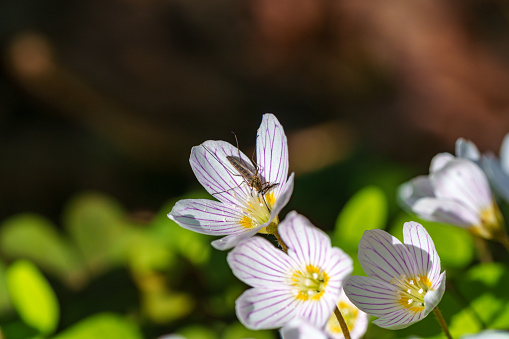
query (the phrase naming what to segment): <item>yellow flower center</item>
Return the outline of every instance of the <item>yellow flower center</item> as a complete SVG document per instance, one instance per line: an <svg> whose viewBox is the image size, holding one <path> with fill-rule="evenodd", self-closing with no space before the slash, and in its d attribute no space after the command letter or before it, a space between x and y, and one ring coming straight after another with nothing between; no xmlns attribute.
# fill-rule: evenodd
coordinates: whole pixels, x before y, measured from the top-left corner
<svg viewBox="0 0 509 339"><path fill-rule="evenodd" d="M358 315L359 310L353 304L340 300L337 305L343 317L348 328L349 332L352 332ZM334 313L330 317L327 323L326 328L327 331L332 334L337 334L342 333L341 327L338 320Z"/></svg>
<svg viewBox="0 0 509 339"><path fill-rule="evenodd" d="M248 229L257 227L265 223L269 220L271 211L275 204L276 200L272 192L267 193L264 195L254 192L253 193L243 209L243 215L239 222L244 228ZM275 217L269 225L263 228L258 232L263 233L268 233L266 228L276 228L279 223L278 217Z"/></svg>
<svg viewBox="0 0 509 339"><path fill-rule="evenodd" d="M324 293L324 292L329 280L329 276L323 271L319 268L315 266L311 265L307 265L305 271L294 271L291 277L291 285L293 286L296 298L303 301L310 300L319 300Z"/></svg>
<svg viewBox="0 0 509 339"><path fill-rule="evenodd" d="M491 205L481 210L480 216L481 224L473 226L470 230L474 234L482 237L488 239L492 239L496 240L500 237L505 237L504 231L502 226L504 222L502 215L496 202L493 202Z"/></svg>
<svg viewBox="0 0 509 339"><path fill-rule="evenodd" d="M414 312L420 312L424 310L425 306L424 297L429 290L433 291L433 288L431 287L431 283L426 276L419 276L411 278L407 278L404 274L399 279L395 278L390 282L401 289L396 293L399 297L399 303L408 309Z"/></svg>

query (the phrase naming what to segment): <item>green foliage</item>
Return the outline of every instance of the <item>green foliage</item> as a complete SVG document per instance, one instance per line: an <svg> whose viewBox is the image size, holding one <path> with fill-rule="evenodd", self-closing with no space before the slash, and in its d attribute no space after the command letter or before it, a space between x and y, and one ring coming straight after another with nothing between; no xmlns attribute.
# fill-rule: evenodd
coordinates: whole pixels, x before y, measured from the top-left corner
<svg viewBox="0 0 509 339"><path fill-rule="evenodd" d="M125 339L141 339L143 338L137 326L132 322L119 315L108 313L100 313L89 317L81 321L53 338L54 339Z"/></svg>
<svg viewBox="0 0 509 339"><path fill-rule="evenodd" d="M42 334L50 334L55 330L59 320L59 306L55 295L50 285L34 264L28 261L21 260L12 264L7 270L7 285L9 293L11 297L12 303L22 320L27 324L38 330Z"/></svg>
<svg viewBox="0 0 509 339"><path fill-rule="evenodd" d="M469 330L461 333L475 333L484 327L495 329L505 329L509 328L509 295L507 292L507 283L509 280L509 268L503 264L499 263L487 263L472 267L457 283L457 293L466 300L466 307L453 317L453 324L458 333L464 330L466 323L463 319L470 317L471 324L469 326Z"/></svg>
<svg viewBox="0 0 509 339"><path fill-rule="evenodd" d="M64 226L68 233L73 239L86 261L88 268L96 273L102 271L111 265L120 263L125 260L127 243L131 240L133 229L126 219L125 212L121 206L114 200L104 195L97 193L84 193L75 197L67 206L64 215Z"/></svg>
<svg viewBox="0 0 509 339"><path fill-rule="evenodd" d="M27 259L35 263L46 271L55 275L63 279L70 284L74 284L79 278L80 273L79 270L82 265L80 258L76 250L66 238L59 235L53 224L44 217L28 213L14 216L3 222L0 229L0 247L5 256L10 259L23 258Z"/></svg>
<svg viewBox="0 0 509 339"><path fill-rule="evenodd" d="M205 199L210 198L210 195L204 191L191 192L179 198L171 201L164 205L156 215L154 219L149 226L151 235L155 238L163 240L165 244L173 249L177 253L191 262L197 265L206 263L210 258L211 250L210 242L214 239L209 236L197 233L183 228L168 218L167 214L171 211L174 205L178 200L185 199Z"/></svg>
<svg viewBox="0 0 509 339"><path fill-rule="evenodd" d="M358 244L365 230L375 229L376 228L381 229L385 228L387 217L387 203L385 195L382 190L374 186L366 186L349 199L339 214L331 241L333 245L341 248L354 260L354 275L365 275L357 258Z"/></svg>
<svg viewBox="0 0 509 339"><path fill-rule="evenodd" d="M182 329L177 332L187 339L218 339L218 336L215 331L210 328L203 326L197 325L193 325Z"/></svg>
<svg viewBox="0 0 509 339"><path fill-rule="evenodd" d="M6 269L3 263L1 261L0 264L0 313L4 312L10 309L11 308L11 304L7 286L6 273Z"/></svg>
<svg viewBox="0 0 509 339"><path fill-rule="evenodd" d="M365 230L369 230L377 228L384 229L387 219L387 204L385 194L377 187L373 186L369 186L362 189L349 199L337 218L336 225L333 236L334 243L338 245L345 250L350 251L356 251L359 242Z"/></svg>

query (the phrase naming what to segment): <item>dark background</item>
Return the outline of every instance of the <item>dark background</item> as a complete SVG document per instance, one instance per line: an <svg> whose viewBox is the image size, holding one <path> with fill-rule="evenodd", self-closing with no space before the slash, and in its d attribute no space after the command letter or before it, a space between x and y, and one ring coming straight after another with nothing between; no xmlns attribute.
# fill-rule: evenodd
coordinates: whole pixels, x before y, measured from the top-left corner
<svg viewBox="0 0 509 339"><path fill-rule="evenodd" d="M498 150L503 134L509 129L508 100L509 7L505 1L379 1L277 0L222 1L208 2L198 0L36 1L3 1L0 5L1 76L0 81L0 218L22 211L36 211L55 218L64 200L77 191L94 188L115 196L130 209L157 209L163 200L179 194L196 182L188 165L189 148L208 139L234 140L231 131L236 133L246 154L254 145L254 135L264 112L274 112L284 126L290 139L292 168L298 175L340 160L359 145L390 159L425 170L432 155L439 151L452 151L455 139L460 136L474 140L481 149Z"/></svg>

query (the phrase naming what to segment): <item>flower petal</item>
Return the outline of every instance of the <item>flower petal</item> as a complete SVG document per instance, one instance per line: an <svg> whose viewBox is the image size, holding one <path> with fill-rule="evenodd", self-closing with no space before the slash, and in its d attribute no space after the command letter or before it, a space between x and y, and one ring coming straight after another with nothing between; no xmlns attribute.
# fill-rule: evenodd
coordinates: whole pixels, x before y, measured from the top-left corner
<svg viewBox="0 0 509 339"><path fill-rule="evenodd" d="M416 272L416 264L414 259L406 247L399 240L383 230L374 229L365 231L359 243L358 257L362 267L368 276L374 278L378 278L390 284L394 278L400 278L401 275L410 276L414 276Z"/></svg>
<svg viewBox="0 0 509 339"><path fill-rule="evenodd" d="M276 202L271 212L269 224L276 217L287 204L289 201L293 192L294 186L294 173L292 173L284 185L282 185L280 190L276 196Z"/></svg>
<svg viewBox="0 0 509 339"><path fill-rule="evenodd" d="M222 202L237 205L242 205L242 203L251 192L252 189L247 185L243 178L233 166L229 162L226 157L231 156L237 159L239 158L239 153L244 164L254 170L250 160L247 156L238 150L238 148L224 141L216 141L208 140L198 146L193 147L191 152L190 161L192 169L198 180L209 193Z"/></svg>
<svg viewBox="0 0 509 339"><path fill-rule="evenodd" d="M259 128L257 134L257 146L256 150L257 156L257 162L260 169L261 178L264 183L275 183L280 184L273 189L278 194L282 188L281 186L285 183L288 175L288 170L289 164L287 139L282 126L273 114L264 114Z"/></svg>
<svg viewBox="0 0 509 339"><path fill-rule="evenodd" d="M503 171L508 175L509 175L509 134L508 132L505 136L501 146L500 153L499 158L500 156L500 165Z"/></svg>
<svg viewBox="0 0 509 339"><path fill-rule="evenodd" d="M247 230L239 222L243 215L237 210L231 206L216 201L204 199L185 199L177 202L168 216L172 220L179 224L182 227L199 233L213 235L223 235L243 233Z"/></svg>
<svg viewBox="0 0 509 339"><path fill-rule="evenodd" d="M454 200L460 202L473 211L478 211L492 204L492 197L488 182L485 175L479 167L474 163L465 159L456 159L451 161L440 170L430 175L430 179L435 189L435 194L437 198L447 200Z"/></svg>
<svg viewBox="0 0 509 339"><path fill-rule="evenodd" d="M398 196L399 200L403 203L404 207L411 210L416 201L422 198L427 197L434 197L433 188L429 179L428 176L419 176L401 185L398 190Z"/></svg>
<svg viewBox="0 0 509 339"><path fill-rule="evenodd" d="M415 222L405 222L403 230L404 242L406 246L415 259L417 267L417 272L419 276L426 276L433 282L437 281L440 277L440 260L433 241L423 226Z"/></svg>
<svg viewBox="0 0 509 339"><path fill-rule="evenodd" d="M305 319L295 318L282 328L281 328L280 332L282 339L311 339L309 338L318 339L328 339L328 335L318 328L308 323Z"/></svg>
<svg viewBox="0 0 509 339"><path fill-rule="evenodd" d="M242 324L248 328L253 330L264 329L270 329L282 327L291 321L295 317L298 304L301 303L292 294L289 288L285 289L271 287L266 288L255 288L245 291L236 301L236 314Z"/></svg>
<svg viewBox="0 0 509 339"><path fill-rule="evenodd" d="M300 263L304 263L321 267L327 262L329 253L331 248L330 238L321 230L313 226L308 219L292 210L280 224L278 228L281 238L288 248L288 255Z"/></svg>
<svg viewBox="0 0 509 339"><path fill-rule="evenodd" d="M437 306L441 299L445 290L445 272L443 272L438 279L438 284L434 291L428 291L424 297L425 309L420 312L414 312L408 309L403 308L399 311L389 315L387 315L372 322L381 327L396 330L405 328L423 319Z"/></svg>
<svg viewBox="0 0 509 339"><path fill-rule="evenodd" d="M465 335L460 338L462 339L509 339L509 332L501 330L485 330L475 334ZM296 337L299 338L301 337Z"/></svg>
<svg viewBox="0 0 509 339"><path fill-rule="evenodd" d="M422 198L415 203L412 208L415 213L420 217L427 220L446 223L466 228L481 224L479 215L459 202L450 200L431 198Z"/></svg>
<svg viewBox="0 0 509 339"><path fill-rule="evenodd" d="M509 201L509 176L501 167L500 163L495 159L493 155L487 155L482 157L482 167L490 181L492 185L498 194L502 196L506 201Z"/></svg>
<svg viewBox="0 0 509 339"><path fill-rule="evenodd" d="M349 318L345 317L346 322L350 332L351 339L359 339L363 337L367 330L368 325L369 321L369 315L356 307L348 298L343 290L338 303L338 307L344 315L350 314L354 314L354 316ZM330 328L328 325L332 323L330 318L327 327L327 332L335 339L344 339L343 333L331 333ZM336 318L334 314L331 318L333 318L335 326L339 326L339 323Z"/></svg>
<svg viewBox="0 0 509 339"><path fill-rule="evenodd" d="M326 324L328 320L333 313L336 306L336 303L339 297L340 293L337 293L337 295L331 298L329 289L327 289L325 293L329 293L329 296L322 296L319 301L315 302L310 302L302 303L301 307L299 307L297 315L298 317L306 319L309 323L318 327L323 328Z"/></svg>
<svg viewBox="0 0 509 339"><path fill-rule="evenodd" d="M481 157L478 149L474 143L468 140L462 139L464 138L459 138L456 142L455 153L457 157L461 158L465 158L474 162L477 163L479 162Z"/></svg>
<svg viewBox="0 0 509 339"><path fill-rule="evenodd" d="M407 327L419 321L425 317L424 312L413 312L403 308L398 312L396 312L387 317L374 320L373 323L380 327L389 329L393 330L402 329Z"/></svg>
<svg viewBox="0 0 509 339"><path fill-rule="evenodd" d="M404 308L398 301L397 294L397 288L393 285L387 283L378 279L361 276L352 276L346 279L344 286L345 293L351 302L359 309L367 313L377 317L386 317Z"/></svg>
<svg viewBox="0 0 509 339"><path fill-rule="evenodd" d="M292 267L296 266L295 262L281 250L277 249L268 241L261 237L255 237L240 244L228 254L227 261L236 277L245 283L253 287L267 287L279 284L285 285L288 274Z"/></svg>
<svg viewBox="0 0 509 339"><path fill-rule="evenodd" d="M432 160L430 166L430 171L429 169L430 174L432 173L440 170L451 161L455 159L456 159L452 154L444 152L445 153L440 153L435 156Z"/></svg>
<svg viewBox="0 0 509 339"><path fill-rule="evenodd" d="M430 313L439 303L445 291L446 283L446 272L444 271L435 282L433 285L434 290L432 292L431 290L427 292L424 298L425 306L424 316Z"/></svg>
<svg viewBox="0 0 509 339"><path fill-rule="evenodd" d="M212 241L211 244L215 249L223 251L230 249L234 247L243 241L252 237L260 231L265 225L261 225L261 226L247 230L243 229L246 230L242 233L228 235L228 236Z"/></svg>

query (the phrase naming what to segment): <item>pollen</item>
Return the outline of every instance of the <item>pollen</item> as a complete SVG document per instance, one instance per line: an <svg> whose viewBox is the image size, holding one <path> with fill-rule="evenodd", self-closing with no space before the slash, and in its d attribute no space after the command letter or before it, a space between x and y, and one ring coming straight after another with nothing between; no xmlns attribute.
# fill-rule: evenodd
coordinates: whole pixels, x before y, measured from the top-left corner
<svg viewBox="0 0 509 339"><path fill-rule="evenodd" d="M265 193L264 197L269 207L272 208L274 207L276 200L273 193L271 192L266 194Z"/></svg>
<svg viewBox="0 0 509 339"><path fill-rule="evenodd" d="M337 305L337 306L341 313L344 319L348 329L350 333L353 331L359 312L359 310L351 303L340 300ZM326 329L329 333L336 334L341 334L342 332L339 322L334 314L332 314L328 321L326 325Z"/></svg>
<svg viewBox="0 0 509 339"><path fill-rule="evenodd" d="M403 275L398 278L395 278L390 282L394 285L400 288L396 295L399 297L399 303L403 306L411 311L418 313L425 309L425 305L424 298L427 292L433 290L432 285L427 276L417 276L412 279L409 279Z"/></svg>
<svg viewBox="0 0 509 339"><path fill-rule="evenodd" d="M243 216L241 220L240 219L240 223L244 228L249 229L253 227L253 223L252 219L247 216Z"/></svg>
<svg viewBox="0 0 509 339"><path fill-rule="evenodd" d="M480 217L481 223L477 225L470 228L471 233L489 239L496 239L504 232L503 229L504 220L500 211L497 204L494 201L491 205L481 209L480 213Z"/></svg>
<svg viewBox="0 0 509 339"><path fill-rule="evenodd" d="M317 267L313 265L307 265L305 271L296 271L292 274L291 279L291 284L293 287L296 299L305 301L310 300L320 300L320 299L324 293L329 280L329 276L324 271Z"/></svg>
<svg viewBox="0 0 509 339"><path fill-rule="evenodd" d="M244 215L240 221L241 226L245 228L254 228L267 223L271 217L271 213L275 200L274 196L271 192L264 195L254 192L249 195L248 199L245 203L245 209L242 211ZM280 220L275 216L269 225L260 229L259 233L268 234L274 233Z"/></svg>

